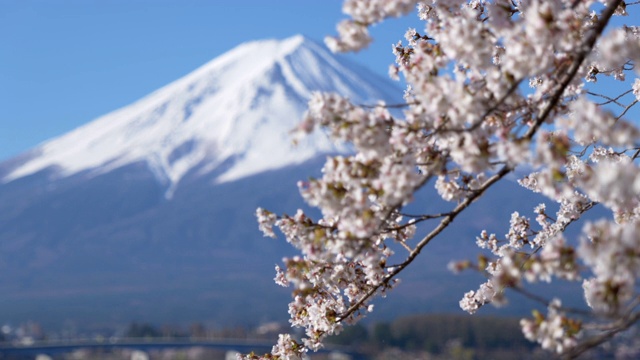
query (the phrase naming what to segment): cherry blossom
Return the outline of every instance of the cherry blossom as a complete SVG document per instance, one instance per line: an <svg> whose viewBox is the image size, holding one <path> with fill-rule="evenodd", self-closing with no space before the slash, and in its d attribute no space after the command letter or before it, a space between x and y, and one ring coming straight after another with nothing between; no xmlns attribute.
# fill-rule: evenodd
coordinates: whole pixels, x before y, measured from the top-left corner
<svg viewBox="0 0 640 360"><path fill-rule="evenodd" d="M619 0L488 1L436 0L421 2L406 0L346 0L343 9L350 18L338 24L338 35L325 40L334 51L359 51L373 41L367 28L388 18L402 16L414 10L424 27L409 29L391 49L395 60L389 74L408 83L401 115L391 112L387 104L356 104L337 94L313 93L307 113L295 131L297 137L320 130L352 152L327 157L320 176L297 184L303 199L322 214L316 220L299 209L294 216L277 215L261 208L256 211L259 227L267 237L277 237L274 227L301 253L276 266L276 283L293 289L289 312L292 326L305 329L301 340L282 334L272 352L263 358L298 359L307 351L321 348L324 337L335 334L374 310L371 301L392 291L402 272L449 226L462 226L455 219L488 189L509 176L518 176L520 185L547 198L529 213L513 212L505 235L485 230L475 240L481 253L476 260L453 260L448 267L454 271L473 270L485 275L488 280L463 295L459 305L465 311L476 314L484 305L507 306L513 292L530 298L548 310L546 316L534 308L533 318L521 320L523 335L549 351L574 357L627 329L639 320L640 242L640 131L631 114L640 97L637 63L640 59L640 33L637 26L613 26L610 18L635 12L637 7ZM585 310L564 309L561 298L531 293L529 284L559 280L582 283ZM406 215L403 210L419 191L447 200L441 212ZM582 220L583 215L597 205L609 210L610 216L592 223ZM619 88L603 87L598 80L606 75L620 81ZM568 236L564 231L570 226L581 229L581 236ZM391 255L405 259L390 264ZM417 228L425 236L416 239Z"/></svg>
<svg viewBox="0 0 640 360"><path fill-rule="evenodd" d="M547 318L538 312L534 312L534 319L522 319L521 323L525 337L530 340L535 341L541 344L542 348L553 350L558 353L562 353L569 349L573 348L577 344L576 335L579 333L581 324L566 317L561 310L561 301L555 298L549 305Z"/></svg>

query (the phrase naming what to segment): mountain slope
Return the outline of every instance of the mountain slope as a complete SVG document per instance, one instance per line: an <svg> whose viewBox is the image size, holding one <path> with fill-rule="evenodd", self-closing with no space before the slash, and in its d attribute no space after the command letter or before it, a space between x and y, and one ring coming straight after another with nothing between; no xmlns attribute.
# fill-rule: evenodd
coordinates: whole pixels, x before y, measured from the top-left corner
<svg viewBox="0 0 640 360"><path fill-rule="evenodd" d="M361 103L375 99L397 100L399 96L396 85L381 79L366 70L337 59L322 46L302 36L295 36L282 41L268 40L244 44L215 59L189 74L129 106L113 112L69 133L40 145L29 154L26 161L13 165L0 174L0 182L6 183L48 169L54 178L60 178L83 172L96 175L136 162L145 162L154 175L167 189L167 195L171 195L183 177L196 169L201 174L210 172L224 164L225 168L218 176L218 181L230 181L263 171L303 162L319 154L336 150L324 136L317 135L293 149L288 133L299 120L312 91L335 91Z"/></svg>

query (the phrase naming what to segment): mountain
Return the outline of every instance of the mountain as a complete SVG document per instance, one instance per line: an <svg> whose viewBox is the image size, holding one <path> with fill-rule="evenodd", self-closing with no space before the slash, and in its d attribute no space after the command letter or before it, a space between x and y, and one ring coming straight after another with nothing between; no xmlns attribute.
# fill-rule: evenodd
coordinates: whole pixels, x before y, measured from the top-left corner
<svg viewBox="0 0 640 360"><path fill-rule="evenodd" d="M302 206L295 182L319 171L327 153L339 151L321 132L293 146L289 133L301 119L313 91L334 91L362 103L383 99L394 102L402 100L398 85L329 52L324 46L299 35L287 39L256 41L240 45L172 83L130 105L103 116L0 164L0 322L38 321L53 327L69 322L84 325L128 323L133 320L159 322L209 321L226 324L247 323L286 318L289 293L273 284L274 265L293 250L285 242L262 238L253 215L258 205L289 213Z"/></svg>
<svg viewBox="0 0 640 360"><path fill-rule="evenodd" d="M367 70L336 58L321 45L299 35L280 41L274 40L260 41L244 44L217 58L184 77L164 87L131 105L103 116L69 133L45 143L0 169L0 182L6 183L47 170L51 179L59 179L81 173L91 176L103 174L134 163L145 163L156 179L165 186L169 197L183 178L191 173L203 174L218 170L217 182L234 180L265 171L303 162L320 154L336 150L325 136L314 136L293 149L289 133L299 120L313 91L333 91L349 97L358 103L378 99L401 100L396 85L382 79Z"/></svg>
<svg viewBox="0 0 640 360"><path fill-rule="evenodd" d="M401 101L402 90L394 83L330 53L326 48L301 35L283 40L266 40L243 44L137 102L99 118L16 157L0 163L0 323L38 321L50 329L109 326L144 320L155 324L201 322L223 325L255 325L263 321L286 320L289 291L273 284L274 265L295 252L285 241L262 238L253 215L258 205L280 213L292 213L303 205L295 185L297 181L318 174L327 153L341 152L320 132L292 148L289 132L301 118L312 91L335 91L361 103L384 99L393 104ZM456 220L465 226L454 226L424 251L419 261L402 276L404 282L377 306L373 317L429 311L457 311L457 302L464 292L478 286L478 277L453 276L445 269L448 260L476 256L475 237L484 227L503 235L513 208L527 215L540 200L511 181L505 181ZM416 197L413 206L416 211L437 210L442 203L425 193Z"/></svg>

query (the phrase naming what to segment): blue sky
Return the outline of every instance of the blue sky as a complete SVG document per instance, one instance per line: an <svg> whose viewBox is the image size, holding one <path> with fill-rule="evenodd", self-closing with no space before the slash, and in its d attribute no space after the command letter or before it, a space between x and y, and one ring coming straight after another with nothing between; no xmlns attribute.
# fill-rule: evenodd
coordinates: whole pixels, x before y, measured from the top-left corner
<svg viewBox="0 0 640 360"><path fill-rule="evenodd" d="M129 104L191 71L242 42L268 38L284 38L300 33L318 40L335 33L335 24L342 19L341 0L51 0L0 0L0 160L6 159L107 113ZM375 42L368 50L348 56L386 77L388 66L394 61L390 45L401 39L408 26L420 28L420 23L413 14L405 18L386 22L373 28ZM633 16L613 20L630 24L638 24L638 13Z"/></svg>
<svg viewBox="0 0 640 360"><path fill-rule="evenodd" d="M335 33L335 24L344 17L339 0L120 0L0 0L0 160L19 154L43 141L69 131L106 113L129 104L191 71L242 42L267 38L284 38L300 33L318 40ZM391 44L402 38L407 27L419 24L413 17L383 24L372 29L377 42L369 49L349 57L386 76L388 65L392 63Z"/></svg>

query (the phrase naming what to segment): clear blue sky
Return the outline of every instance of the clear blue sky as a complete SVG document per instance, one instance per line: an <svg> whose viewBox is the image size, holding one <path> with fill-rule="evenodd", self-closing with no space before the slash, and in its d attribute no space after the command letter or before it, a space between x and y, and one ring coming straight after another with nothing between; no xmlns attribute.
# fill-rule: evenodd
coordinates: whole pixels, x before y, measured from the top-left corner
<svg viewBox="0 0 640 360"><path fill-rule="evenodd" d="M0 160L16 155L50 138L60 135L101 115L131 103L158 88L184 75L242 42L267 38L284 38L300 33L318 40L335 33L335 24L344 17L340 0L68 0L0 0ZM419 23L413 17L386 23L374 28L375 43L369 50L349 56L386 76L388 65L392 63L391 44L402 38L407 27Z"/></svg>

